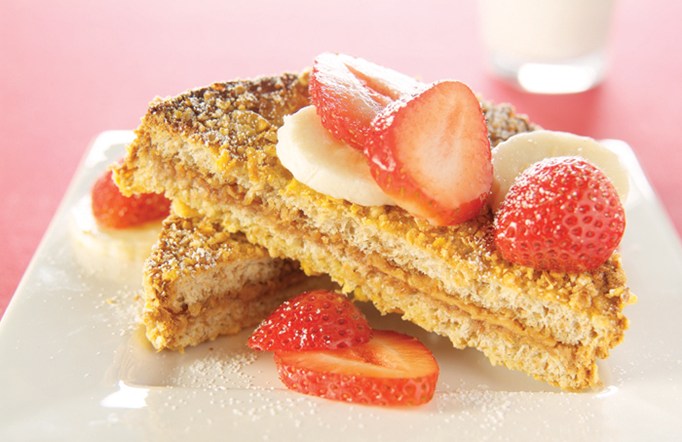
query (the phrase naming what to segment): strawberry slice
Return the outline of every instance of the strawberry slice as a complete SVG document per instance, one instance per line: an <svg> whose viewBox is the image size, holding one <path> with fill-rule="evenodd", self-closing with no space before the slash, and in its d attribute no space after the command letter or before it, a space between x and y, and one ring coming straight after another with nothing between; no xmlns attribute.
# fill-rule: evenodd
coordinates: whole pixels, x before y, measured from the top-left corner
<svg viewBox="0 0 682 442"><path fill-rule="evenodd" d="M248 340L249 347L258 350L270 351L277 350L295 350L336 349L354 346L369 341L372 335L372 331L365 317L351 301L344 295L324 290L319 290L303 293L285 302L260 324Z"/></svg>
<svg viewBox="0 0 682 442"><path fill-rule="evenodd" d="M430 351L415 338L394 332L376 330L372 339L367 343L339 350L329 351L324 350L299 352L291 351L275 351L275 359L280 379L288 388L298 392L334 400L375 405L420 405L430 401L434 394L439 372L438 364Z"/></svg>
<svg viewBox="0 0 682 442"><path fill-rule="evenodd" d="M323 125L333 136L362 151L366 149L368 133L371 129L371 122L388 104L402 96L413 93L421 87L420 83L406 75L361 59L342 54L323 53L315 59L309 85L311 101L315 107Z"/></svg>
<svg viewBox="0 0 682 442"><path fill-rule="evenodd" d="M96 221L99 225L107 228L120 229L133 227L164 218L169 214L170 206L170 201L162 195L152 193L136 195L129 197L122 195L113 180L111 170L107 170L95 183L91 191L92 211Z"/></svg>
<svg viewBox="0 0 682 442"><path fill-rule="evenodd" d="M467 86L458 81L443 81L432 85L417 95L393 102L375 119L367 152L372 174L379 186L401 206L413 214L427 219L435 225L450 225L460 223L476 216L481 210L490 191L493 178L490 147L486 124L477 98Z"/></svg>
<svg viewBox="0 0 682 442"><path fill-rule="evenodd" d="M602 171L584 159L570 156L549 158L535 163L520 174L510 188L497 213L494 223L496 246L504 258L512 262L542 270L577 272L594 270L608 259L620 243L625 227L625 214L616 189Z"/></svg>

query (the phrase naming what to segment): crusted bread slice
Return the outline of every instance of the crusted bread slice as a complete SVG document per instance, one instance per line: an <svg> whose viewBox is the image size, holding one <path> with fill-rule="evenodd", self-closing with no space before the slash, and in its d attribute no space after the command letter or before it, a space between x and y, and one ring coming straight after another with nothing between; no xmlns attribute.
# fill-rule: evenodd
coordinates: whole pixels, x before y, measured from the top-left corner
<svg viewBox="0 0 682 442"><path fill-rule="evenodd" d="M236 334L244 328L256 325L292 294L285 289L302 280L305 276L294 261L271 258L265 249L247 242L242 234L230 234L223 229L221 224L199 217L185 218L172 214L163 223L160 235L144 267L144 300L143 321L146 328L146 336L156 349L181 350L224 335Z"/></svg>
<svg viewBox="0 0 682 442"><path fill-rule="evenodd" d="M621 310L632 300L617 253L595 272L576 274L539 271L505 262L491 244L492 215L488 212L469 222L453 227L434 227L396 207L364 207L322 195L296 181L275 156L277 133L284 116L308 104L306 75L285 74L278 77L220 83L152 103L137 132L137 136L114 175L125 193L156 191L180 201L212 219L219 220L229 230L243 232L249 241L266 247L273 256L297 259L308 274L326 273L346 291L372 302L382 312L401 312L404 318L450 339L456 348L474 347L484 352L493 363L507 366L564 389L577 390L598 385L597 359L607 357L610 349L621 341L628 322ZM526 118L516 115L511 107L481 102L493 146L515 133L534 129Z"/></svg>

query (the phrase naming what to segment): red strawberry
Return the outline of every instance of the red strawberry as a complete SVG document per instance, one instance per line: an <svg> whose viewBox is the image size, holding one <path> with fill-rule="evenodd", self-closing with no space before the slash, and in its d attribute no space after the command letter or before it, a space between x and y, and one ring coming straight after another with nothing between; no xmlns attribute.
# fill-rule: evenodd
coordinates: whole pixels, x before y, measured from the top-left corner
<svg viewBox="0 0 682 442"><path fill-rule="evenodd" d="M366 150L367 134L371 129L371 122L389 103L406 94L414 93L422 85L410 77L364 60L341 54L323 53L315 59L309 85L312 105L315 105L323 126L335 137L360 150Z"/></svg>
<svg viewBox="0 0 682 442"><path fill-rule="evenodd" d="M339 350L329 351L283 351L275 352L275 360L281 381L290 389L306 394L335 400L376 405L418 405L426 403L433 397L439 373L439 367L431 352L415 338L390 331L382 331L376 330L371 340L367 343Z"/></svg>
<svg viewBox="0 0 682 442"><path fill-rule="evenodd" d="M153 193L137 195L130 197L123 196L112 179L112 173L109 169L96 181L91 191L92 207L93 214L98 224L104 227L118 229L133 227L155 220L168 216L171 202L162 195Z"/></svg>
<svg viewBox="0 0 682 442"><path fill-rule="evenodd" d="M608 259L619 244L625 230L625 214L615 188L601 170L580 157L554 157L535 163L519 175L503 201L497 214L494 225L496 246L504 258L512 262L542 270L577 272L594 270Z"/></svg>
<svg viewBox="0 0 682 442"><path fill-rule="evenodd" d="M381 188L401 206L413 214L427 219L436 225L447 225L456 224L470 219L479 213L490 191L493 178L490 147L486 124L477 98L465 84L454 81L444 81L433 85L415 96L393 102L375 119L368 151L372 175Z"/></svg>
<svg viewBox="0 0 682 442"><path fill-rule="evenodd" d="M365 317L346 296L324 290L317 290L299 295L284 303L262 322L249 339L247 344L254 349L267 351L280 350L301 350L334 349L349 347L367 342L372 337L372 331Z"/></svg>

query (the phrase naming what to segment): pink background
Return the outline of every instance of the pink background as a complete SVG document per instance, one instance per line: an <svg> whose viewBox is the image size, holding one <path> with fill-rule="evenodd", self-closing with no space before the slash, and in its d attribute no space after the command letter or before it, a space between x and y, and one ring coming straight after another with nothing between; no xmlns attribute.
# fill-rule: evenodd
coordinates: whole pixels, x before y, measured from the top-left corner
<svg viewBox="0 0 682 442"><path fill-rule="evenodd" d="M606 81L596 90L573 96L529 96L497 81L487 73L482 45L478 34L475 0L424 0L412 2L350 0L330 2L296 0L286 1L102 1L68 0L60 2L13 0L0 0L0 202L0 315L4 312L88 144L101 130L134 128L154 95L174 95L188 88L234 78L298 70L309 65L316 54L328 50L361 56L430 81L446 77L460 79L490 99L511 102L546 128L570 131L599 138L620 138L631 144L678 231L682 232L681 159L682 54L680 50L682 2L664 1L617 0L610 44L611 68Z"/></svg>

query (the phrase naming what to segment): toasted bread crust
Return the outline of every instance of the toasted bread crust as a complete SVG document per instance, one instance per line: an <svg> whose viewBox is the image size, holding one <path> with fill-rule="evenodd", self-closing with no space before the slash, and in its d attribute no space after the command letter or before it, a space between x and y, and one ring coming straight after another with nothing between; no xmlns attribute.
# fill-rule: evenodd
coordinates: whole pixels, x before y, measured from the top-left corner
<svg viewBox="0 0 682 442"><path fill-rule="evenodd" d="M354 291L357 297L371 300L382 312L401 311L406 319L450 338L456 347L478 347L493 361L520 370L562 388L574 390L594 386L598 381L595 359L607 357L609 349L621 341L628 322L621 309L632 300L617 253L595 272L578 274L539 271L505 262L492 246L490 212L460 226L434 227L396 207L363 207L320 194L299 183L281 166L275 154L276 132L284 116L307 104L307 77L287 74L280 77L226 83L192 91L174 98L154 103L145 117L125 161L115 173L120 186L126 192L163 191L209 217L220 220L228 229L244 231L249 241L267 247L271 255L298 259L307 273L327 273L347 291ZM493 146L516 133L535 128L525 117L516 115L510 106L498 106L482 101Z"/></svg>
<svg viewBox="0 0 682 442"><path fill-rule="evenodd" d="M147 337L156 349L181 350L224 335L235 334L245 328L256 325L288 297L289 293L284 289L304 278L296 263L290 260L272 259L264 248L250 244L242 234L230 234L219 224L200 217L184 218L172 214L164 221L159 238L146 262L144 272L144 295L145 305L143 316Z"/></svg>

